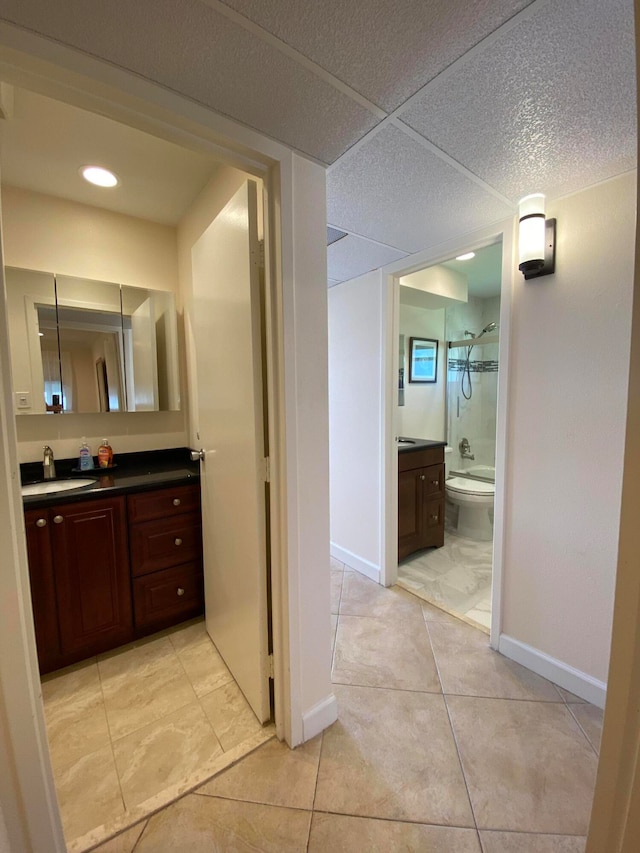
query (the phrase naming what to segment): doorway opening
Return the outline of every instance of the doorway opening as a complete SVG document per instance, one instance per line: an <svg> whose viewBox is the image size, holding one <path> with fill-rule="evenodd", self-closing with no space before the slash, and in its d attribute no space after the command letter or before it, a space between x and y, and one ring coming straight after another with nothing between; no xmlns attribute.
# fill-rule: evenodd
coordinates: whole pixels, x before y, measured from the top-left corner
<svg viewBox="0 0 640 853"><path fill-rule="evenodd" d="M260 564L262 647L259 652L264 699L258 720L234 663L214 646L201 620L186 623L97 656L45 677L42 689L54 777L66 840L79 850L111 835L219 771L274 734L274 727L261 725L271 715L269 698L274 689L268 673L270 606L267 600L269 554L263 553ZM191 177L191 195L182 195L182 215L160 209L145 216L138 206L103 213L114 226L105 236L105 253L94 259L99 270L76 269L90 261L82 249L82 213L102 209L96 200L67 198L48 183L21 185L8 134L2 137L5 263L21 268L118 281L134 287L159 274L158 258L146 265L143 233L152 234L159 256L172 258L173 270L162 283L166 290L174 289L185 321L180 364L184 391L188 384L189 422L184 401L182 411L110 415L108 425L96 415L18 417L18 445L24 461L37 461L35 446L52 441L59 459L70 457L82 434L109 433L117 453L172 448L178 435L185 446L201 447L195 440L201 430L194 374L206 375L208 365L196 351L191 291L184 285L191 277L191 247L233 196L237 186L252 178L262 194L267 192L265 171L260 177L229 167L217 156L184 150L180 169L160 175L170 159L168 150L179 146L122 125L128 152L157 163L156 181L183 191L182 178ZM108 137L86 122L94 119L102 125L118 123L25 90L16 90L16 122L22 121L30 110L51 127L67 126L65 141L99 139L103 158L109 155ZM261 275L264 287L240 308L247 325L258 333L254 356L249 356L248 370L269 380L267 362L273 362L268 263L255 250L245 258L256 282ZM32 238L27 211L48 217L55 207L59 218L50 217L51 243ZM266 382L253 388L261 405L255 432L269 435L268 399L271 393ZM266 441L251 473L253 490L265 499L269 485L262 476ZM253 238L265 240L268 216L255 197ZM65 220L68 234L77 233L75 246L56 241ZM44 172L56 173L58 161L43 162L47 152L37 151ZM163 236L167 243L183 241L184 249L163 255ZM273 547L266 533L270 522L263 507L264 547ZM33 132L31 140L46 140L50 134ZM64 111L65 121L52 120L57 109ZM117 255L116 232L126 257ZM139 182L133 196L144 195L144 185ZM205 578L211 556L205 546ZM120 271L109 276L104 269L110 265Z"/></svg>
<svg viewBox="0 0 640 853"><path fill-rule="evenodd" d="M509 330L510 282L508 263L509 238L506 232L473 244L471 257L465 258L468 248L461 246L393 277L393 334L389 342L393 363L393 386L387 396L391 424L386 526L388 537L384 585L398 585L491 634L491 645L499 634L502 541L503 471L506 435L506 348ZM430 360L426 376L416 376L422 356Z"/></svg>

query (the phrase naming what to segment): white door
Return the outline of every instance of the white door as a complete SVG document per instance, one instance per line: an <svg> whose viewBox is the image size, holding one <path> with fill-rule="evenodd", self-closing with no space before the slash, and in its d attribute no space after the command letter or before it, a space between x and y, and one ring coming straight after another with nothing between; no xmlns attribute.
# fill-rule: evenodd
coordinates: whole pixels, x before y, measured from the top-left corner
<svg viewBox="0 0 640 853"><path fill-rule="evenodd" d="M206 626L211 637L259 720L264 723L269 717L266 538L261 337L259 277L259 247L257 235L257 185L249 180L241 187L192 248L194 334L197 365L198 429L204 456L201 467Z"/></svg>

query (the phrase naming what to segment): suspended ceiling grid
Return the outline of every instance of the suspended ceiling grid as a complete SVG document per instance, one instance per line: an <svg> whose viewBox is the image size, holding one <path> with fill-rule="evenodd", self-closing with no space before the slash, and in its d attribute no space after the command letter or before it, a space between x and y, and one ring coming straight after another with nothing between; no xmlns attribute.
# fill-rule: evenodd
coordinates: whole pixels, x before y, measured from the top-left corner
<svg viewBox="0 0 640 853"><path fill-rule="evenodd" d="M40 0L2 0L0 18L147 77L258 130L329 166L328 223L350 234L328 248L329 278L335 283L381 265L381 258L395 259L511 215L520 196L535 189L556 198L636 167L635 65L632 0L474 0L358 0L225 0L112 0L108 4L66 0L44 5Z"/></svg>

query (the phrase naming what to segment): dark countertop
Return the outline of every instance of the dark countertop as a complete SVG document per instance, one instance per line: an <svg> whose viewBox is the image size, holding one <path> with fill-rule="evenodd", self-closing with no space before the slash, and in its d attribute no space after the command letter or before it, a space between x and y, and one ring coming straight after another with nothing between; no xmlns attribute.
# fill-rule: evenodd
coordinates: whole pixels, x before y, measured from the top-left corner
<svg viewBox="0 0 640 853"><path fill-rule="evenodd" d="M411 441L413 444L402 444L398 443L398 453L408 453L430 448L447 446L447 442L445 441L428 440L424 439L401 436L399 441Z"/></svg>
<svg viewBox="0 0 640 853"><path fill-rule="evenodd" d="M44 495L24 496L23 501L25 509L35 508L123 494L149 490L167 485L183 485L199 481L199 463L190 461L189 448L175 449L122 454L114 454L114 469L95 469L78 473L71 472L78 464L78 459L55 460L57 479L89 478L97 480L94 484L76 489ZM43 467L41 463L26 463L20 466L22 485L43 481Z"/></svg>

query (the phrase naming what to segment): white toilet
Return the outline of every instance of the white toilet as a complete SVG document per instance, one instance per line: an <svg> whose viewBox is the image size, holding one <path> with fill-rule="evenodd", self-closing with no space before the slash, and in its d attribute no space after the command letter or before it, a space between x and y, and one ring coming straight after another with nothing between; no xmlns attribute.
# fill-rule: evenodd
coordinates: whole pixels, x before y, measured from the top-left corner
<svg viewBox="0 0 640 853"><path fill-rule="evenodd" d="M493 509L495 489L494 483L471 479L464 477L456 476L445 480L445 490L446 500L458 508L456 534L463 537L480 541L490 541L493 537Z"/></svg>

